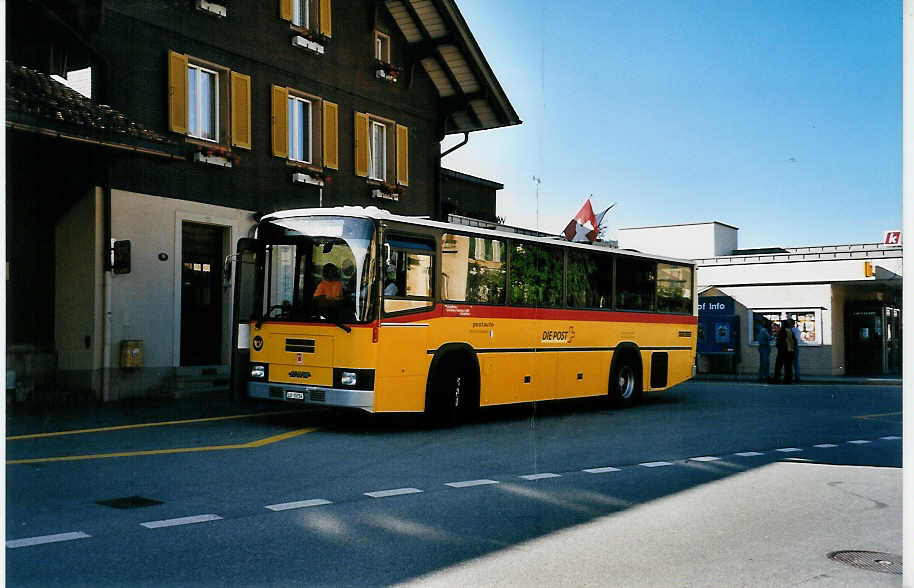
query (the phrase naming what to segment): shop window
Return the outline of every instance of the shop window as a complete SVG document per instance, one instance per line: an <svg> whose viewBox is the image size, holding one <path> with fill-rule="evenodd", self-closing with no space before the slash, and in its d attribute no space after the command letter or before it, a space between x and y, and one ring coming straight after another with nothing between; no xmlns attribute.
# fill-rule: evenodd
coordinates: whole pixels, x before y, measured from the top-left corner
<svg viewBox="0 0 914 588"><path fill-rule="evenodd" d="M751 310L751 322L752 328L750 339L753 345L758 345L758 332L762 325L767 321L771 335L775 337L786 319L791 319L800 332L799 345L812 346L822 344L822 332L821 309L792 310L766 309Z"/></svg>
<svg viewBox="0 0 914 588"><path fill-rule="evenodd" d="M504 241L479 237L471 237L463 235L443 234L442 239L442 299L453 302L460 302L474 304L504 304L506 292L506 250Z"/></svg>

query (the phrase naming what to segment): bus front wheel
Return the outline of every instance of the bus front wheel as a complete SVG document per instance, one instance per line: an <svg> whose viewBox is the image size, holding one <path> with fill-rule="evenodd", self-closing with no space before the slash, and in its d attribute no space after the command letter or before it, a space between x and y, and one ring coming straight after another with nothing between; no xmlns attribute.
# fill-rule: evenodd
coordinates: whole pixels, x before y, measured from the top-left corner
<svg viewBox="0 0 914 588"><path fill-rule="evenodd" d="M638 402L642 393L641 379L639 375L638 364L630 354L614 362L610 376L609 389L609 397L612 404L619 407L626 408L631 406Z"/></svg>
<svg viewBox="0 0 914 588"><path fill-rule="evenodd" d="M452 359L437 367L433 376L426 398L426 416L433 426L446 427L454 426L462 418L469 415L473 408L478 407L478 401L473 393L475 382L471 372L463 362Z"/></svg>

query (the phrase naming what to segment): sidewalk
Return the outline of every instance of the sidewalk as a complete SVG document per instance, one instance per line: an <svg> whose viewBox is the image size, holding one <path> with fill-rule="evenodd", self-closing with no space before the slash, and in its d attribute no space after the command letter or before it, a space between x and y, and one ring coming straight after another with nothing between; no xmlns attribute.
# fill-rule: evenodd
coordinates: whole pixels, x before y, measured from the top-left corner
<svg viewBox="0 0 914 588"><path fill-rule="evenodd" d="M847 376L803 376L798 385L814 384L843 385L870 385L893 386L901 386L903 382L901 377L869 377ZM699 373L693 379L697 381L720 381L744 383L759 383L756 374L719 374Z"/></svg>

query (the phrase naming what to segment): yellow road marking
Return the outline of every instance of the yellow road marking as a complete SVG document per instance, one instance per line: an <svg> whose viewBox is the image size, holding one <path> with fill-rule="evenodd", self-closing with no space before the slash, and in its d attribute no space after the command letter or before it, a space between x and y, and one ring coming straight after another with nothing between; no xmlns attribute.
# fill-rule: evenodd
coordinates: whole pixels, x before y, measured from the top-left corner
<svg viewBox="0 0 914 588"><path fill-rule="evenodd" d="M44 433L30 434L6 437L6 441L42 438L71 435L112 431L152 427L210 422L248 418L271 415L278 415L305 412L301 410L287 410L285 411L277 411L215 417L170 421L145 423L126 425L95 428Z"/></svg>
<svg viewBox="0 0 914 588"><path fill-rule="evenodd" d="M884 419L883 417L901 416L904 413L900 412L890 412L892 413L887 413L855 416L854 418L858 419L867 420L885 420L888 422L898 422L898 419L890 420Z"/></svg>
<svg viewBox="0 0 914 588"><path fill-rule="evenodd" d="M313 427L291 431L262 439L240 444L179 448L98 454L27 459L15 460L8 460L6 465L59 462L66 461L77 461L123 457L158 455L199 452L256 448L319 430L317 427Z"/></svg>

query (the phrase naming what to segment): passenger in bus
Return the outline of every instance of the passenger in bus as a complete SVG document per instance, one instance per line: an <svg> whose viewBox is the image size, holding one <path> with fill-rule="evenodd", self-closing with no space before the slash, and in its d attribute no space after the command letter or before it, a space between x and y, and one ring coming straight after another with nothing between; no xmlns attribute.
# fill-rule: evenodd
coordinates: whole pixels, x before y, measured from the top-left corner
<svg viewBox="0 0 914 588"><path fill-rule="evenodd" d="M327 315L328 311L330 307L339 303L342 298L342 285L340 281L340 273L338 268L332 263L328 263L323 266L322 273L323 278L316 288L313 295L313 302L315 310L317 314Z"/></svg>
<svg viewBox="0 0 914 588"><path fill-rule="evenodd" d="M383 292L384 296L397 296L399 293L399 289L396 283L396 268L391 265L387 267L386 273L385 286Z"/></svg>

